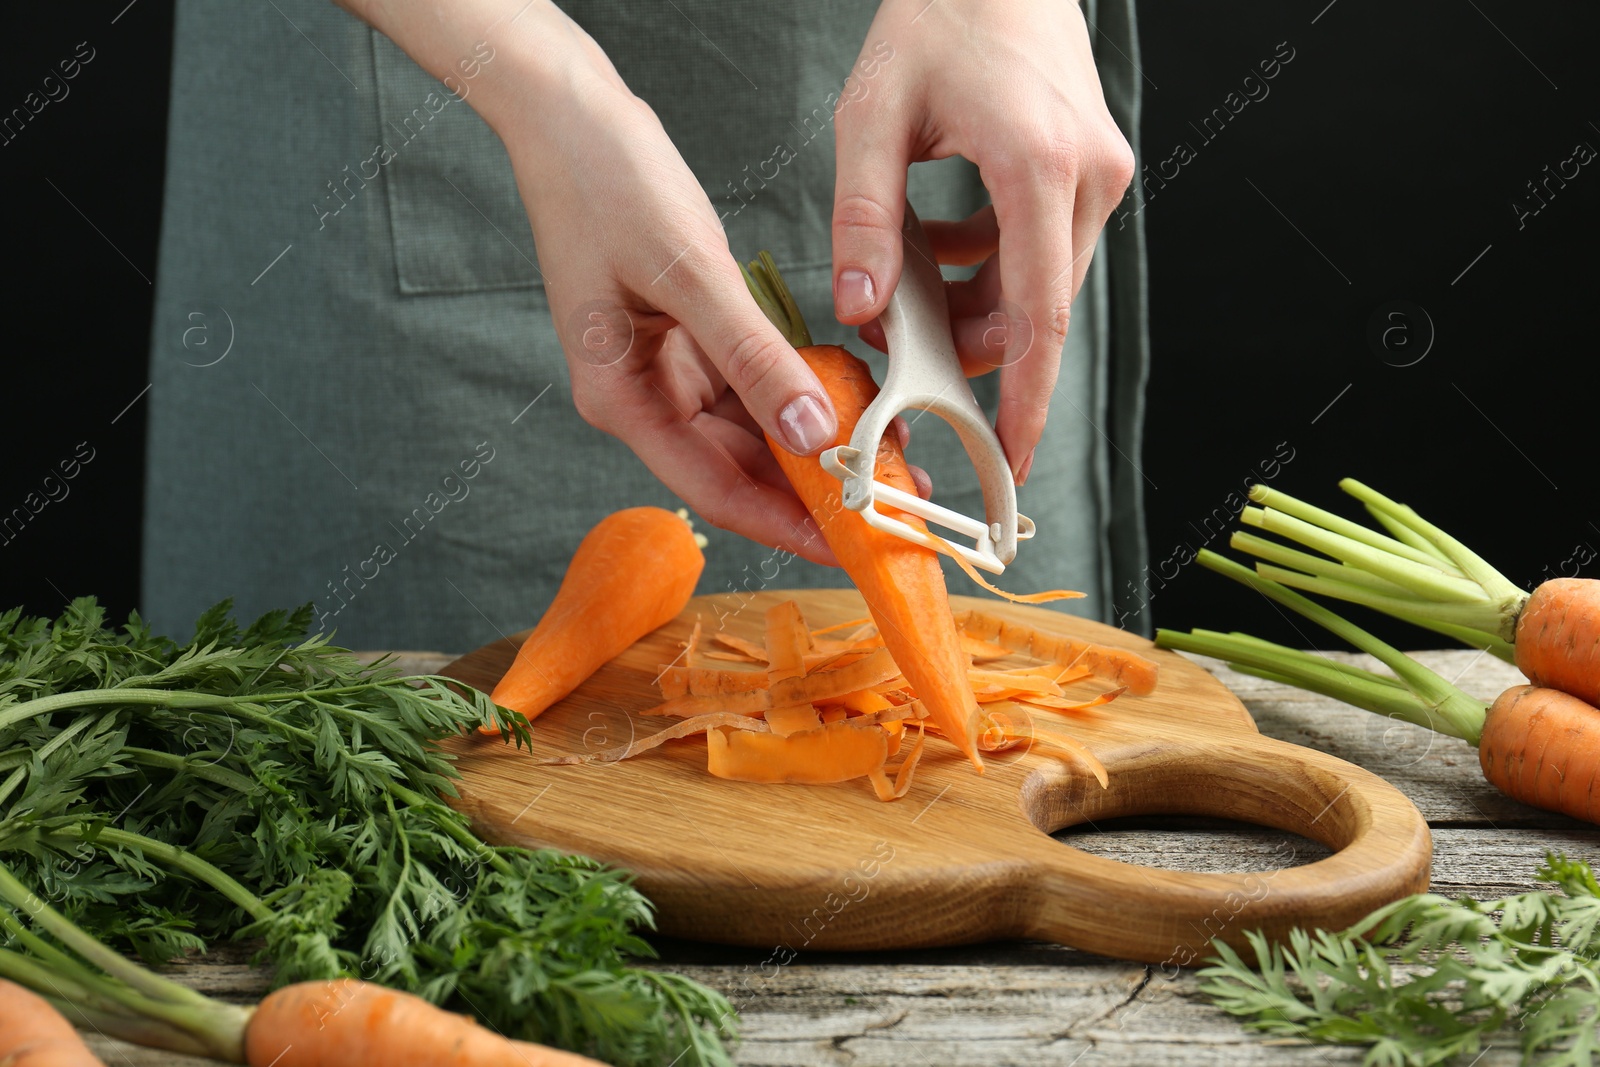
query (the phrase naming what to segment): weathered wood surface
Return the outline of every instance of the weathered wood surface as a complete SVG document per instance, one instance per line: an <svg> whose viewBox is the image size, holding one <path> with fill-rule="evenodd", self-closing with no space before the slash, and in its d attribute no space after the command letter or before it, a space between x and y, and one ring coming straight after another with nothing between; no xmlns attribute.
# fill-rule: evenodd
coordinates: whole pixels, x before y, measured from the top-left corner
<svg viewBox="0 0 1600 1067"><path fill-rule="evenodd" d="M1360 1051L1269 1043L1208 1006L1192 973L1116 961L1049 944L1017 942L877 954L803 953L787 967L765 966L766 952L663 941L663 964L724 991L742 1011L744 1039L736 1060L755 1065L931 1065L1080 1065L1088 1067L1162 1063L1244 1066L1358 1064ZM1533 888L1532 874L1547 849L1600 858L1600 830L1504 799L1483 782L1470 747L1321 698L1228 671L1219 664L1201 661L1244 699L1265 734L1325 751L1381 774L1413 798L1434 828L1433 890L1491 898ZM1195 871L1269 870L1287 861L1307 862L1322 854L1317 844L1282 833L1199 820L1145 818L1067 832L1074 846L1110 857ZM265 989L265 979L237 953L177 968L180 979L227 999L251 1000ZM1419 658L1476 696L1491 697L1518 679L1512 667L1469 651L1420 653ZM93 1037L90 1041L112 1067L202 1064L198 1061ZM1490 1049L1474 1067L1508 1067L1519 1062L1513 1045ZM454 657L415 655L407 670L434 670Z"/></svg>

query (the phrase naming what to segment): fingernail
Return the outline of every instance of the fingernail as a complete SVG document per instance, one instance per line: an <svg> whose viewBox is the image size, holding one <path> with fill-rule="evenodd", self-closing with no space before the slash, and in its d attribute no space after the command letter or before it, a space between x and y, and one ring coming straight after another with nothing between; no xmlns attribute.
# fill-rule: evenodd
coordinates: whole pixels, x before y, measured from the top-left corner
<svg viewBox="0 0 1600 1067"><path fill-rule="evenodd" d="M791 452L804 455L816 452L831 441L836 431L835 423L829 412L813 397L803 393L782 409L779 418L785 445Z"/></svg>
<svg viewBox="0 0 1600 1067"><path fill-rule="evenodd" d="M1019 469L1015 477L1015 484L1019 487L1025 484L1031 470L1036 450L1036 448L1028 454Z"/></svg>
<svg viewBox="0 0 1600 1067"><path fill-rule="evenodd" d="M871 277L864 271L852 268L841 271L836 280L834 292L837 316L847 318L854 317L866 312L873 304L875 293L874 285Z"/></svg>

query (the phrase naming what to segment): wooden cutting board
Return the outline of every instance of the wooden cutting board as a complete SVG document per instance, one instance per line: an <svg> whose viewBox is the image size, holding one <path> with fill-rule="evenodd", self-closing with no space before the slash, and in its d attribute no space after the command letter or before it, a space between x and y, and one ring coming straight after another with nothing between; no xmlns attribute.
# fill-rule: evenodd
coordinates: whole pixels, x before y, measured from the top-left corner
<svg viewBox="0 0 1600 1067"><path fill-rule="evenodd" d="M534 766L525 750L477 737L454 744L463 778L458 806L490 843L571 850L629 869L657 907L660 931L679 937L770 948L777 965L803 950L904 948L1030 937L1152 963L1183 965L1204 958L1214 935L1240 946L1246 929L1280 935L1293 925L1347 927L1375 907L1427 887L1431 856L1430 832L1415 806L1381 778L1332 756L1261 736L1240 701L1202 668L1122 631L1046 610L954 596L953 602L1065 634L1136 650L1160 662L1159 688L1067 719L1041 711L1034 722L1070 732L1090 747L1110 771L1109 790L1069 763L1021 748L991 755L981 777L951 745L931 739L908 796L881 803L864 780L825 786L748 784L709 777L704 740L674 741L634 760L577 766ZM679 653L694 621L760 642L765 610L795 598L813 628L867 615L854 590L749 592L696 598L679 618L641 641L534 722L536 753L607 749L668 724L636 713L660 702L652 680ZM1322 860L1297 866L1286 848L1283 869L1245 874L1201 874L1134 866L1085 853L1050 838L1054 829L1121 816L1161 814L1215 815L1291 831L1338 850ZM524 634L464 655L443 672L487 692L504 672ZM1067 690L1087 698L1109 686L1091 679Z"/></svg>

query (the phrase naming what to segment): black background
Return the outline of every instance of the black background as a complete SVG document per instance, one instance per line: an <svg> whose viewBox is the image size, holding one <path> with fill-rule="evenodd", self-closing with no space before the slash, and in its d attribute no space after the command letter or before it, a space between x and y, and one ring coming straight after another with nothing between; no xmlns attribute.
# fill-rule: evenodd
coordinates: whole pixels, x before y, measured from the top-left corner
<svg viewBox="0 0 1600 1067"><path fill-rule="evenodd" d="M1267 470L1275 487L1327 504L1340 500L1335 480L1352 474L1422 509L1524 585L1556 574L1600 546L1594 454L1593 236L1600 206L1600 163L1590 163L1520 223L1514 201L1537 207L1525 188L1586 143L1600 149L1593 46L1600 20L1589 6L1484 0L1398 5L1362 0L1207 5L1145 0L1140 9L1145 97L1144 150L1151 173L1184 142L1195 156L1147 187L1153 356L1145 455L1151 570L1124 603L1148 602L1158 625L1244 629L1302 646L1320 639L1255 596L1185 562L1199 546L1223 547L1211 516ZM0 154L0 198L7 216L5 316L7 456L0 468L0 514L16 506L86 440L96 456L9 544L0 544L0 603L53 614L68 596L94 592L117 614L137 605L146 365L160 203L172 11L162 0L140 0L117 15L118 5L26 5L13 12L0 75L0 113L8 113L85 40L96 57ZM1285 43L1295 57L1214 137L1195 128ZM1410 308L1386 347L1368 342L1369 326L1399 300ZM1439 640L1378 625L1413 646Z"/></svg>

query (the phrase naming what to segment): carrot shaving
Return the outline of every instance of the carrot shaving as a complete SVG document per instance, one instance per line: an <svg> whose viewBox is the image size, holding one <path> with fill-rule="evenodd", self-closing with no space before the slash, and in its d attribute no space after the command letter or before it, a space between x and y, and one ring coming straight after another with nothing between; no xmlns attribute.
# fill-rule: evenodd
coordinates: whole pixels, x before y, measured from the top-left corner
<svg viewBox="0 0 1600 1067"><path fill-rule="evenodd" d="M1054 681L1059 685L1065 685L1092 677L1094 673L1090 668L1083 666L1068 666L1055 676Z"/></svg>
<svg viewBox="0 0 1600 1067"><path fill-rule="evenodd" d="M976 638L963 632L959 635L963 650L975 661L990 660L1004 658L1012 654L1011 650L999 645Z"/></svg>
<svg viewBox="0 0 1600 1067"><path fill-rule="evenodd" d="M878 685L899 676L898 670L886 649L878 649L862 659L838 669L777 681L770 688L725 694L699 695L691 694L670 698L663 703L642 713L648 715L669 715L683 717L714 712L731 712L747 715L759 715L772 708L819 701Z"/></svg>
<svg viewBox="0 0 1600 1067"><path fill-rule="evenodd" d="M886 802L902 798L908 792L913 780L915 769L922 754L926 737L926 724L919 720L917 740L911 752L899 766L893 769L894 777L892 785L888 777L891 768L881 766L869 772L868 776L879 800Z"/></svg>
<svg viewBox="0 0 1600 1067"><path fill-rule="evenodd" d="M763 662L765 660L755 660L750 656L739 653L713 650L701 652L701 658L744 663Z"/></svg>
<svg viewBox="0 0 1600 1067"><path fill-rule="evenodd" d="M806 653L813 650L811 635L806 628L797 603L791 600L783 602L769 609L765 616L766 629L765 638L769 678L773 684L789 679L802 677L807 672L804 661Z"/></svg>
<svg viewBox="0 0 1600 1067"><path fill-rule="evenodd" d="M840 704L850 710L862 713L872 713L894 706L894 702L871 688L839 695L834 698L828 698L827 702Z"/></svg>
<svg viewBox="0 0 1600 1067"><path fill-rule="evenodd" d="M766 649L747 640L722 632L714 634L712 640L734 651L742 654L746 658L753 661L764 663L768 662Z"/></svg>
<svg viewBox="0 0 1600 1067"><path fill-rule="evenodd" d="M985 688L994 687L1006 689L1015 692L1030 692L1060 696L1063 692L1053 679L1047 675L1030 672L1022 673L989 671L973 669L968 672L969 681L973 684L975 692L981 687Z"/></svg>
<svg viewBox="0 0 1600 1067"><path fill-rule="evenodd" d="M669 666L663 669L656 682L668 700L688 695L707 696L747 692L768 687L768 671L722 670L706 668Z"/></svg>
<svg viewBox="0 0 1600 1067"><path fill-rule="evenodd" d="M855 619L812 630L810 632L813 638L853 627L863 628L871 626L872 621L869 616L865 618Z"/></svg>
<svg viewBox="0 0 1600 1067"><path fill-rule="evenodd" d="M1104 790L1109 787L1109 776L1106 768L1087 746L1069 736L1050 733L1035 733L1035 746L1043 744L1050 755L1059 755L1068 760L1075 760L1086 765ZM1048 751L1054 749L1059 751Z"/></svg>
<svg viewBox="0 0 1600 1067"><path fill-rule="evenodd" d="M708 750L707 767L712 776L733 780L766 783L827 784L867 776L882 767L887 758L887 733L879 727L861 728L843 721L784 737L770 732L743 732L715 729L707 733Z"/></svg>
<svg viewBox="0 0 1600 1067"><path fill-rule="evenodd" d="M1117 689L1100 694L1087 701L1076 702L1066 698L1035 694L1022 694L1015 698L1021 702L1052 710L1075 711L1086 710L1109 703L1116 698L1126 692L1128 687L1124 686Z"/></svg>
<svg viewBox="0 0 1600 1067"><path fill-rule="evenodd" d="M817 708L810 704L805 704L771 709L765 713L765 718L773 733L783 736L818 728L822 725Z"/></svg>
<svg viewBox="0 0 1600 1067"><path fill-rule="evenodd" d="M942 539L924 530L917 531L913 527L913 532L920 533L924 544L953 560L972 581L990 593L1012 602L1022 604L1042 604L1061 600L1086 597L1085 593L1067 590L1054 590L1023 594L1013 594L997 587L982 576L973 565L963 557L951 551Z"/></svg>
<svg viewBox="0 0 1600 1067"><path fill-rule="evenodd" d="M907 795L930 733L952 742L894 662L875 625L858 619L809 630L797 604L789 600L766 611L762 645L728 633L705 634L697 620L675 663L663 667L657 681L664 702L642 714L680 717L680 722L642 738L598 752L553 756L537 762L556 765L588 764L632 758L672 740L706 734L710 774L739 781L822 784L866 777L879 800L891 801ZM1130 689L1131 683L1084 701L1068 698L1061 687L1099 673L1140 676L1139 667L1148 667L1152 685L1155 666L1130 653L1085 643L970 611L953 615L968 660L994 661L1025 655L1039 662L1022 666L967 667L965 681L980 703L974 749L996 753L1022 745L1089 770L1106 786L1106 770L1082 742L1034 729L1031 713L1079 711L1105 704ZM740 663L743 669L695 666L695 654L706 660ZM908 724L915 724L917 736L908 753L901 754ZM717 648L701 649L706 639Z"/></svg>
<svg viewBox="0 0 1600 1067"><path fill-rule="evenodd" d="M577 765L628 759L655 748L666 742L717 729L769 733L771 728L764 721L730 713L713 713L689 718L643 738L635 738L625 744L585 754L568 754L535 760L535 765Z"/></svg>
<svg viewBox="0 0 1600 1067"><path fill-rule="evenodd" d="M1026 742L1030 751L1037 751L1069 762L1076 761L1085 765L1104 789L1109 786L1109 777L1105 767L1085 745L1068 736L1036 730L1030 720L1026 728L1016 725L1004 711L989 711L981 721L978 742L979 749L987 752L1004 751Z"/></svg>
<svg viewBox="0 0 1600 1067"><path fill-rule="evenodd" d="M1144 695L1154 690L1159 670L1156 664L1128 650L1081 641L1063 635L1051 634L976 611L967 611L956 614L957 625L966 633L1036 659L1060 664L1066 667L1086 667L1098 676L1107 677L1124 685L1135 695Z"/></svg>

